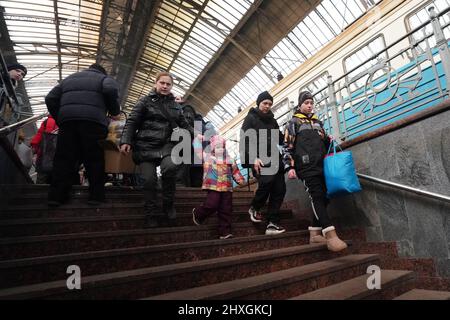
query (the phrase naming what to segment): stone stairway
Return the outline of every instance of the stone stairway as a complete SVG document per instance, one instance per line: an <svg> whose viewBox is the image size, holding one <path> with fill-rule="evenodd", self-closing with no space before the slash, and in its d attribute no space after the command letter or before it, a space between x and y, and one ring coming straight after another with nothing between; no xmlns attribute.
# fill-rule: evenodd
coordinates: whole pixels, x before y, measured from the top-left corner
<svg viewBox="0 0 450 320"><path fill-rule="evenodd" d="M144 229L143 201L141 191L133 188L121 187L107 187L107 202L97 208L87 205L87 189L76 186L71 203L51 210L46 205L47 186L0 186L4 198L0 216L0 299L137 299L160 300L233 299L291 299L295 300L334 299L449 299L449 292L445 292L446 286L434 287L432 279L438 279L432 261L425 259L407 259L398 257L395 243L366 243L362 229L340 230L340 235L349 243L349 249L339 253L329 252L324 244L308 244L307 226L300 223L286 207L282 211L282 224L288 232L274 236L265 236L265 225L251 223L247 212L253 193L245 191L235 192L233 196L233 239L218 240L217 218L213 216L202 226L195 226L192 221L192 207L203 202L204 194L200 189L178 188L176 198L177 226ZM81 271L81 290L68 290L66 282L68 276L67 267L77 265ZM367 289L368 267L374 265L381 267L381 290Z"/></svg>

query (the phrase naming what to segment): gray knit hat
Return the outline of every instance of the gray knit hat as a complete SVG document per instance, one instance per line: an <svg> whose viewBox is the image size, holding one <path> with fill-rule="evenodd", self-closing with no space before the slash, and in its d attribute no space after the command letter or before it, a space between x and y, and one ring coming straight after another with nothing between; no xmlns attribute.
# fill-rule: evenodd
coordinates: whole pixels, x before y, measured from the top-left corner
<svg viewBox="0 0 450 320"><path fill-rule="evenodd" d="M301 92L300 92L298 100L298 107L299 107L303 104L305 100L312 99L313 99L313 95L308 91L303 91Z"/></svg>

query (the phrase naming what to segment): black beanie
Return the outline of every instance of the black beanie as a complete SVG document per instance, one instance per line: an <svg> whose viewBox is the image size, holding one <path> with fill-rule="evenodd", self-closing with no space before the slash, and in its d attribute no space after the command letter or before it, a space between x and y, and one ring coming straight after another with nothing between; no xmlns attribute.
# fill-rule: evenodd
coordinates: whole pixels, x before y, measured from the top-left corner
<svg viewBox="0 0 450 320"><path fill-rule="evenodd" d="M308 91L304 91L300 92L298 100L298 109L303 104L305 100L312 99L313 99L313 95Z"/></svg>
<svg viewBox="0 0 450 320"><path fill-rule="evenodd" d="M9 71L18 69L22 70L25 74L26 77L27 72L27 68L21 64L17 63L12 63L14 64L10 64L7 66L7 70Z"/></svg>
<svg viewBox="0 0 450 320"><path fill-rule="evenodd" d="M269 100L273 102L273 97L268 93L270 92L265 91L260 94L259 95L256 101L257 105L258 108L261 102L265 100Z"/></svg>

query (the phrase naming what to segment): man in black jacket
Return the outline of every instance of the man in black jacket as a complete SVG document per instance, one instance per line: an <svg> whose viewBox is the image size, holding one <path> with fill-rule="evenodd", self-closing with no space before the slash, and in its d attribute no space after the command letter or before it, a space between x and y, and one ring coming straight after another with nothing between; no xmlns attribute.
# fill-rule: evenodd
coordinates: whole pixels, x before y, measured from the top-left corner
<svg viewBox="0 0 450 320"><path fill-rule="evenodd" d="M83 163L86 169L89 182L89 197L88 204L97 205L104 201L105 197L104 182L104 152L97 141L106 139L107 133L107 112L117 120L120 112L118 83L108 76L104 68L98 64L93 64L86 70L72 74L51 90L45 99L49 111L59 126L59 132L52 174L53 178L48 195L49 206L57 206L68 200L71 187L71 177L78 163Z"/></svg>
<svg viewBox="0 0 450 320"><path fill-rule="evenodd" d="M281 145L283 139L277 122L271 109L273 102L273 98L266 90L257 97L257 107L250 110L244 121L241 132L240 151L241 161L244 167L252 168L252 172L258 181L258 188L249 210L250 217L253 222L258 223L262 222L261 209L269 198L267 217L268 224L266 230L267 235L283 233L286 230L279 225L280 219L280 215L279 211L283 201L286 191L286 186L285 182L281 156L276 145ZM252 135L257 141L252 141L247 137ZM266 155L263 149L268 150Z"/></svg>

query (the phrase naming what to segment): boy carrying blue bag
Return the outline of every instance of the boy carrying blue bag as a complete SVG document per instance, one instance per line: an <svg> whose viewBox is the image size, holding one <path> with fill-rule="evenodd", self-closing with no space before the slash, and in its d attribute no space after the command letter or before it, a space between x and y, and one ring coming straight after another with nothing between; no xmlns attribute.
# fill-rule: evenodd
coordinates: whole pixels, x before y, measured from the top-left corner
<svg viewBox="0 0 450 320"><path fill-rule="evenodd" d="M298 108L293 117L286 126L284 138L283 151L283 162L289 179L301 179L310 197L314 215L312 226L309 227L310 237L310 243L326 243L329 250L335 252L343 250L347 247L346 243L339 238L327 212L328 199L323 169L323 164L327 149L332 138L326 134L322 123L313 112L314 101L311 92L304 91L299 94Z"/></svg>

